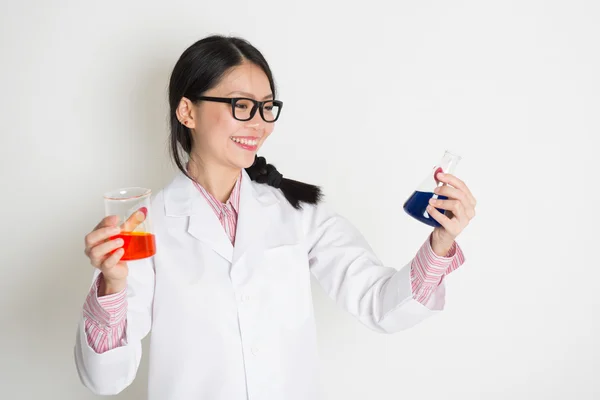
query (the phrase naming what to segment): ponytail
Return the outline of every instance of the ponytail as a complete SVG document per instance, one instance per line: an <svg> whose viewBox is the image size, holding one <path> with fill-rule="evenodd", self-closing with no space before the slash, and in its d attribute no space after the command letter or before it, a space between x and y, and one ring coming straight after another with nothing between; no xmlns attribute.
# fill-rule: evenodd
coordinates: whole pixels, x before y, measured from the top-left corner
<svg viewBox="0 0 600 400"><path fill-rule="evenodd" d="M245 169L251 180L268 185L281 190L288 202L296 209L302 209L302 203L312 204L316 204L321 200L322 196L321 189L317 186L289 179L283 178L283 175L271 164L267 164L265 158L256 156L253 165Z"/></svg>

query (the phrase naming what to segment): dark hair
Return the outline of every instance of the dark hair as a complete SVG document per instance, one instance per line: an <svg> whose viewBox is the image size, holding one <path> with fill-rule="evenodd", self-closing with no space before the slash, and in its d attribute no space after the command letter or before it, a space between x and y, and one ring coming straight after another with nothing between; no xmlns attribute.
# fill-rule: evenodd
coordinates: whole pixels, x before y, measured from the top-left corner
<svg viewBox="0 0 600 400"><path fill-rule="evenodd" d="M198 41L185 50L174 67L169 85L170 123L170 138L171 156L176 165L189 179L194 180L189 174L183 164L178 144L189 157L192 148L193 140L190 130L181 123L177 117L176 111L183 96L191 101L195 102L207 91L217 85L225 73L231 68L239 65L246 61L253 63L262 69L267 76L274 98L276 94L274 80L269 65L259 50L242 38L213 35ZM263 157L256 157L253 165L246 170L251 179L259 183L266 183L281 190L288 201L294 208L300 209L303 203L315 204L319 202L322 196L320 188L316 186L284 178L273 165L267 163Z"/></svg>

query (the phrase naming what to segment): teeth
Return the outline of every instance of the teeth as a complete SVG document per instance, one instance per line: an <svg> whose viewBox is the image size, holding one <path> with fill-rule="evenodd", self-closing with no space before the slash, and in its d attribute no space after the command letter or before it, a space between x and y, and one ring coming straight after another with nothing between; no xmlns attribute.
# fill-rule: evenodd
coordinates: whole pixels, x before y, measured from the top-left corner
<svg viewBox="0 0 600 400"><path fill-rule="evenodd" d="M239 138L231 137L231 139L235 142L240 143L246 145L253 146L257 145L258 141L257 139L251 139Z"/></svg>

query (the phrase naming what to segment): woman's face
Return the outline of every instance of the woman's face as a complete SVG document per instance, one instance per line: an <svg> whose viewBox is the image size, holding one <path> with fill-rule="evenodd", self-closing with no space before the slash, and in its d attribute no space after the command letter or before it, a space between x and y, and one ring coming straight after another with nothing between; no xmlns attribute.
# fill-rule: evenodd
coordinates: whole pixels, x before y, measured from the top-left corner
<svg viewBox="0 0 600 400"><path fill-rule="evenodd" d="M190 117L186 126L191 128L194 141L192 152L204 165L216 163L223 167L228 167L238 169L247 168L253 164L256 153L273 130L275 123L268 123L262 120L259 109L250 121L240 121L233 118L231 104L205 101L201 101L194 105L188 101L189 104L180 104L179 110L185 112L187 107ZM234 67L226 74L217 86L204 93L204 96L217 97L245 97L260 101L274 99L268 78L261 68L251 63L245 63L239 66Z"/></svg>

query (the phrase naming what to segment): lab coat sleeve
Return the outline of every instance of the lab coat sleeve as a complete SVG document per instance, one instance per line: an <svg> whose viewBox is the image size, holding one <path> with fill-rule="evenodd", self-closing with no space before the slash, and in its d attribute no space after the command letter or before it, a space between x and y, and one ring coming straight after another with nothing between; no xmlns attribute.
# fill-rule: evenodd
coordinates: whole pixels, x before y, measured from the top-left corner
<svg viewBox="0 0 600 400"><path fill-rule="evenodd" d="M94 393L100 395L115 395L130 385L136 375L140 363L142 350L141 341L148 333L151 327L151 315L155 276L153 258L152 257L141 260L128 261L129 274L127 280L127 307L126 344L100 354L88 345L85 329L84 317L82 312L77 332L74 353L75 363L81 382ZM96 270L94 274L94 282L100 272Z"/></svg>
<svg viewBox="0 0 600 400"><path fill-rule="evenodd" d="M411 285L411 261L398 270L391 267L384 266L374 253L364 237L348 220L334 212L324 204L314 206L304 206L303 222L308 248L309 265L312 273L326 292L336 303L356 317L368 327L378 332L387 333L397 332L411 327L444 309L445 284L442 280L424 305L416 300Z"/></svg>

